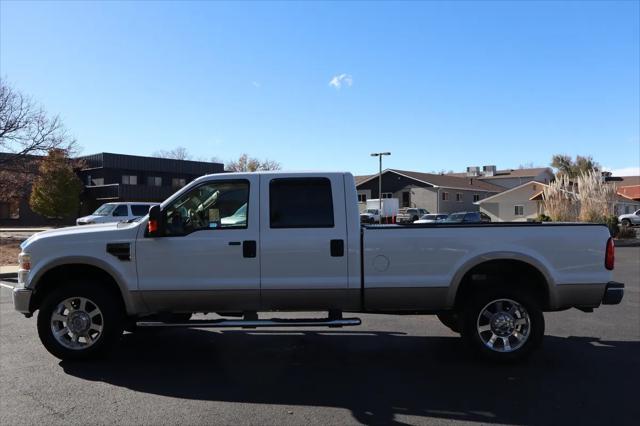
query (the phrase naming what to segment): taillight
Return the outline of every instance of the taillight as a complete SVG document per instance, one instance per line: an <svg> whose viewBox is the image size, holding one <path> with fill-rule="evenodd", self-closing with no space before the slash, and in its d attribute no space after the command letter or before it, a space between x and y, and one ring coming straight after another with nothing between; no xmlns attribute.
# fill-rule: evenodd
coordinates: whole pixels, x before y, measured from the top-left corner
<svg viewBox="0 0 640 426"><path fill-rule="evenodd" d="M613 238L610 237L607 242L605 257L605 265L606 269L610 270L614 270L615 254L615 249L614 242Z"/></svg>

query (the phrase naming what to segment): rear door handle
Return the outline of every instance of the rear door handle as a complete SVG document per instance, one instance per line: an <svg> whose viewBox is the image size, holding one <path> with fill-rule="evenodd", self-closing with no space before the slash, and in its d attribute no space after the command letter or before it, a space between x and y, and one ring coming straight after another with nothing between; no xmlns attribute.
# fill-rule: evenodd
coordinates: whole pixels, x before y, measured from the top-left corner
<svg viewBox="0 0 640 426"><path fill-rule="evenodd" d="M252 240L244 240L242 246L243 244L243 257L248 258L255 258L257 254L257 246L256 241Z"/></svg>
<svg viewBox="0 0 640 426"><path fill-rule="evenodd" d="M330 252L332 257L343 257L344 255L344 240L339 239L335 239L330 241Z"/></svg>

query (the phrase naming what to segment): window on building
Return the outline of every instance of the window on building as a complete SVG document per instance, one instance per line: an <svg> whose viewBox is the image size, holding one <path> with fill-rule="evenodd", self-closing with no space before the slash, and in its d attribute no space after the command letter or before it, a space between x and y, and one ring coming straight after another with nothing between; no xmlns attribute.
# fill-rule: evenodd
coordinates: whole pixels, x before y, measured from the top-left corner
<svg viewBox="0 0 640 426"><path fill-rule="evenodd" d="M447 192L443 192L442 191L441 196L442 201L448 201L449 199L449 193Z"/></svg>
<svg viewBox="0 0 640 426"><path fill-rule="evenodd" d="M362 202L362 203L366 202L367 199L366 194L362 193L360 194L358 194L358 202Z"/></svg>
<svg viewBox="0 0 640 426"><path fill-rule="evenodd" d="M162 184L162 178L157 176L148 176L147 179L147 185L150 186L161 186Z"/></svg>
<svg viewBox="0 0 640 426"><path fill-rule="evenodd" d="M282 179L273 179L270 183L269 195L270 199L270 228L330 228L334 226L333 206L332 199L331 182L325 178L284 178Z"/></svg>
<svg viewBox="0 0 640 426"><path fill-rule="evenodd" d="M104 178L95 178L91 180L93 181L92 182L93 186L97 186L104 185Z"/></svg>
<svg viewBox="0 0 640 426"><path fill-rule="evenodd" d="M388 198L393 198L393 193L389 192L385 192L387 193L382 193L382 197L383 199Z"/></svg>
<svg viewBox="0 0 640 426"><path fill-rule="evenodd" d="M461 193L456 193L456 201L459 202L463 202L463 194Z"/></svg>
<svg viewBox="0 0 640 426"><path fill-rule="evenodd" d="M135 185L137 185L137 176L135 175L123 175L122 178L122 184Z"/></svg>
<svg viewBox="0 0 640 426"><path fill-rule="evenodd" d="M515 205L514 208L514 215L517 216L524 216L524 206L522 205Z"/></svg>
<svg viewBox="0 0 640 426"><path fill-rule="evenodd" d="M473 202L478 202L480 199L480 195L478 194L473 194Z"/></svg>
<svg viewBox="0 0 640 426"><path fill-rule="evenodd" d="M186 185L186 179L184 178L172 178L172 187L177 188L178 188L182 187Z"/></svg>
<svg viewBox="0 0 640 426"><path fill-rule="evenodd" d="M12 200L8 202L0 202L0 219L20 219L19 204L19 200Z"/></svg>

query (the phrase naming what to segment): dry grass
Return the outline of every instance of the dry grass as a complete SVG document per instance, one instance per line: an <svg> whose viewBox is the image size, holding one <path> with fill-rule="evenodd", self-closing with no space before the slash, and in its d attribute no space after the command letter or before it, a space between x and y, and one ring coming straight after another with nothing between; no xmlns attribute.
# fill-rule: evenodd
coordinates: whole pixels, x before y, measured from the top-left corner
<svg viewBox="0 0 640 426"><path fill-rule="evenodd" d="M17 259L20 252L20 242L13 240L2 240L0 243L0 266L17 265Z"/></svg>

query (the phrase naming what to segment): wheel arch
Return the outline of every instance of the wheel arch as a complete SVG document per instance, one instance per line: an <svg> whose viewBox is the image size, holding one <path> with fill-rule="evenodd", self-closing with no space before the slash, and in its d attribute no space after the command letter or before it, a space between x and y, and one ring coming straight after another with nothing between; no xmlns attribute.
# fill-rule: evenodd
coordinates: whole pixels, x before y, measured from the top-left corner
<svg viewBox="0 0 640 426"><path fill-rule="evenodd" d="M540 300L543 309L550 309L554 307L557 299L554 282L547 268L538 260L522 254L501 252L486 254L468 261L461 267L453 278L447 298L447 306L454 307L459 305L469 291L484 285L495 284L497 278L502 279L515 276L525 276L527 280L522 280L517 284L531 288Z"/></svg>
<svg viewBox="0 0 640 426"><path fill-rule="evenodd" d="M68 259L59 259L39 269L31 280L30 285L34 292L30 305L30 311L33 312L38 309L43 300L47 295L61 284L73 278L84 278L96 280L96 284L106 286L121 301L126 312L130 314L136 311L136 302L131 296L126 284L100 260L80 258L70 258Z"/></svg>

